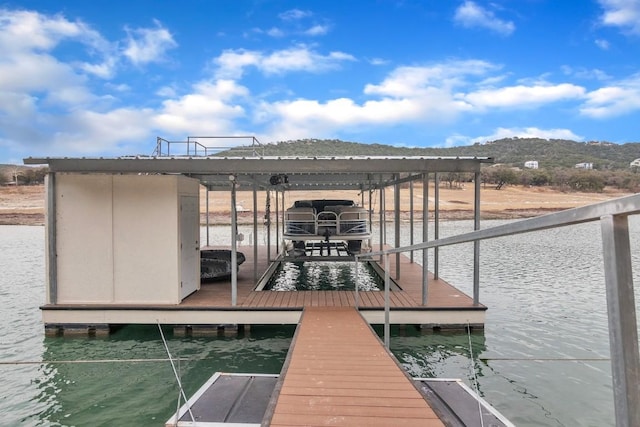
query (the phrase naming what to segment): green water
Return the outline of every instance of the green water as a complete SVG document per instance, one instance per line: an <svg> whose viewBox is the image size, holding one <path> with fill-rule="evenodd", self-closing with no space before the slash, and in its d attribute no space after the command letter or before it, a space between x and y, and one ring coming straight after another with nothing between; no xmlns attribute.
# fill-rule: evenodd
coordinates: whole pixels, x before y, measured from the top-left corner
<svg viewBox="0 0 640 427"><path fill-rule="evenodd" d="M179 389L156 325L128 326L105 338L44 338L43 363L21 367L38 373L31 381L37 392L30 401L17 403L15 413L5 414L2 425L48 425L107 426L120 425L142 426L161 425L176 411ZM170 328L164 329L170 351L176 363L185 392L189 397L216 371L235 372L280 373L295 327L254 327L250 333L234 337L174 337ZM40 408L30 414L25 413L36 408ZM3 370L14 368L3 365Z"/></svg>
<svg viewBox="0 0 640 427"><path fill-rule="evenodd" d="M324 262L308 261L306 262L289 262L281 263L277 270L265 287L266 290L279 291L334 290L354 290L357 281L359 290L368 291L376 291L384 289L384 281L373 269L368 263L359 263L356 281L356 265L352 262Z"/></svg>
<svg viewBox="0 0 640 427"><path fill-rule="evenodd" d="M475 370L481 395L518 426L614 426L614 415L600 233L596 224L585 224L575 227L482 242L480 301L489 307L485 332L471 334L422 334L414 328L392 327L391 349L410 375L458 378L473 387ZM0 426L160 426L176 411L178 389L156 325L127 327L106 338L45 338L39 307L45 300L44 229L40 227L0 226L0 345ZM181 358L178 369L188 396L216 371L239 372L280 373L294 330L293 326L253 327L249 334L237 337L175 337L171 328L164 329L172 356ZM440 275L465 292L472 293L473 245L461 245L441 249ZM631 222L632 259L636 286L636 306L640 305L640 221ZM472 221L441 224L441 238L473 229ZM409 242L406 234L401 235L403 245ZM220 227L220 233L228 236L228 229ZM387 238L393 241L392 229Z"/></svg>

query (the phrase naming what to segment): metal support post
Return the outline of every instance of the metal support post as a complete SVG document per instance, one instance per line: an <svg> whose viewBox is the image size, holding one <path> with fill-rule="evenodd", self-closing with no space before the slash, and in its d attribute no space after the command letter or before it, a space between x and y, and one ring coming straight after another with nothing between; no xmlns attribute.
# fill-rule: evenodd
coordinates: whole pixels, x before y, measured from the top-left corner
<svg viewBox="0 0 640 427"><path fill-rule="evenodd" d="M479 276L480 262L480 240L474 240L474 257L473 280L473 305L479 305L480 280ZM474 231L480 230L480 172L475 172L474 181Z"/></svg>
<svg viewBox="0 0 640 427"><path fill-rule="evenodd" d="M439 196L440 180L439 173L435 173L434 176L434 234L434 240L439 240L439 208L440 194ZM434 268L433 272L435 280L439 279L439 246L434 249Z"/></svg>
<svg viewBox="0 0 640 427"><path fill-rule="evenodd" d="M275 215L276 219L275 228L276 234L275 238L276 256L278 256L280 248L279 243L279 193L277 189L275 191Z"/></svg>
<svg viewBox="0 0 640 427"><path fill-rule="evenodd" d="M390 293L389 260L389 255L387 252L384 256L385 286L384 290L385 308L384 317L385 321L384 326L384 345L388 350L390 346Z"/></svg>
<svg viewBox="0 0 640 427"><path fill-rule="evenodd" d="M359 307L359 285L358 287L359 281L359 259L357 255L355 257L355 287L354 300L355 308L358 309Z"/></svg>
<svg viewBox="0 0 640 427"><path fill-rule="evenodd" d="M638 344L638 335L635 304L628 220L627 216L618 216L608 215L601 218L601 225L609 331L616 426L621 427L640 426L640 360Z"/></svg>
<svg viewBox="0 0 640 427"><path fill-rule="evenodd" d="M410 245L414 245L414 184L412 179L409 183L409 201L410 227ZM414 261L414 252L412 249L410 252L410 262L413 263Z"/></svg>
<svg viewBox="0 0 640 427"><path fill-rule="evenodd" d="M379 190L379 232L380 236L379 243L379 248L381 252L384 248L384 230L385 226L384 215L384 187L380 187Z"/></svg>
<svg viewBox="0 0 640 427"><path fill-rule="evenodd" d="M271 191L267 190L266 198L265 219L265 224L267 228L267 262L270 263L271 261L271 236L270 203Z"/></svg>
<svg viewBox="0 0 640 427"><path fill-rule="evenodd" d="M423 242L428 242L428 208L429 186L429 174L423 174L423 202L422 207L423 215L423 219L422 228L423 226L422 238ZM428 250L423 248L422 253L422 304L423 306L427 305L428 299Z"/></svg>
<svg viewBox="0 0 640 427"><path fill-rule="evenodd" d="M46 177L47 205L46 217L47 247L47 260L48 282L48 303L53 304L57 303L58 278L57 251L57 225L56 178L55 173L49 172Z"/></svg>
<svg viewBox="0 0 640 427"><path fill-rule="evenodd" d="M238 273L237 264L237 220L236 197L236 182L235 177L232 176L231 203L231 230L232 228L231 242L231 306L237 306L237 271Z"/></svg>
<svg viewBox="0 0 640 427"><path fill-rule="evenodd" d="M399 175L396 173L395 178L396 182L394 186L394 236L394 247L399 249L400 245L400 185L397 181L399 180ZM400 278L400 259L401 255L399 252L395 254L396 269L395 267L395 278L398 279Z"/></svg>
<svg viewBox="0 0 640 427"><path fill-rule="evenodd" d="M257 266L258 268L258 235L257 212L258 208L257 203L257 184L253 183L253 242L254 266L253 271L254 269L253 279L255 285L258 279Z"/></svg>
<svg viewBox="0 0 640 427"><path fill-rule="evenodd" d="M206 191L205 195L206 205L206 245L210 247L210 226L209 213L210 215L209 208L209 187L205 186Z"/></svg>

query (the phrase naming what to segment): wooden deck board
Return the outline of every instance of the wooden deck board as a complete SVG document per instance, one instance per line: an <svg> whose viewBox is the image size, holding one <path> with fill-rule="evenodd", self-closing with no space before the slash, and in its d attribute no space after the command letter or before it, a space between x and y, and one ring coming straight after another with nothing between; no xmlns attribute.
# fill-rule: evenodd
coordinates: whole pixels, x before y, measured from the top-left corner
<svg viewBox="0 0 640 427"><path fill-rule="evenodd" d="M238 276L238 306L256 308L296 308L310 306L354 306L354 291L300 291L296 292L266 291L254 291L253 274L253 249L240 247L247 259L240 269ZM415 263L411 263L408 257L401 256L401 277L395 280L403 290L391 292L391 307L421 307L422 291L422 267ZM203 284L199 290L184 300L180 305L184 307L231 307L231 288L229 279L218 282ZM429 273L428 288L428 303L426 307L456 307L467 308L474 306L471 298L441 279L435 281ZM384 307L384 293L380 291L360 291L359 295L361 307ZM258 253L259 258L257 276L261 276L267 270L266 247L260 246ZM390 257L390 272L395 273L395 257Z"/></svg>
<svg viewBox="0 0 640 427"><path fill-rule="evenodd" d="M443 426L434 412L358 312L354 308L320 307L306 307L283 373L282 383L270 421L272 426L301 425L396 426Z"/></svg>

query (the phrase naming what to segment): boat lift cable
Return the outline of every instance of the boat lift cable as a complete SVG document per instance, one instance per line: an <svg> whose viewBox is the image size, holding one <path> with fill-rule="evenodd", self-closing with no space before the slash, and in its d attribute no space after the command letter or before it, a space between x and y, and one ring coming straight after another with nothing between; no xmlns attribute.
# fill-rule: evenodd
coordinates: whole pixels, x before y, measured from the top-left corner
<svg viewBox="0 0 640 427"><path fill-rule="evenodd" d="M471 337L471 327L469 323L467 323L467 333L469 346L470 358L470 369L473 375L474 385L475 391L478 396L480 396L477 376L476 371L474 365L472 344ZM481 427L484 427L484 421L482 411L482 406L481 401L477 398L480 421Z"/></svg>
<svg viewBox="0 0 640 427"><path fill-rule="evenodd" d="M195 418L188 403L188 400L185 393L181 383L180 378L177 371L172 357L166 341L159 321L157 321L158 328L160 332L160 335L170 362L181 394L184 400L187 405L187 410L190 416L191 421L195 423ZM179 416L179 412L176 416L177 417ZM176 418L176 423L178 421Z"/></svg>

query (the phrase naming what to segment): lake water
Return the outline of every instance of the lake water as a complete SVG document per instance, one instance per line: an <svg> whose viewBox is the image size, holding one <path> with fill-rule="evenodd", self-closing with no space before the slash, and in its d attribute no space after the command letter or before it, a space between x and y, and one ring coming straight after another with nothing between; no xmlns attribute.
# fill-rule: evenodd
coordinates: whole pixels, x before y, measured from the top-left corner
<svg viewBox="0 0 640 427"><path fill-rule="evenodd" d="M419 333L412 328L392 328L391 349L411 375L461 378L471 386L475 370L481 395L518 426L614 426L614 420L600 232L598 224L585 225L487 241L481 243L481 302L489 307L485 332L470 334ZM63 426L162 425L175 410L179 392L156 325L126 327L105 338L45 338L39 308L44 301L44 231L43 227L0 226L0 297L3 304L0 316L0 425L58 425ZM254 327L249 334L237 337L175 337L171 328L163 328L172 356L181 358L178 366L187 395L193 392L215 371L279 373L295 327L264 327ZM440 249L440 276L470 294L472 286L472 244ZM632 251L636 289L640 286L640 221L632 217ZM472 230L471 221L442 223L440 237ZM215 242L228 238L228 228L211 228ZM251 227L242 228L247 245L252 239ZM483 228L503 223L499 221L483 221ZM403 227L402 244L408 243L407 227ZM388 242L393 242L393 227L389 227ZM417 226L414 234L422 235Z"/></svg>

